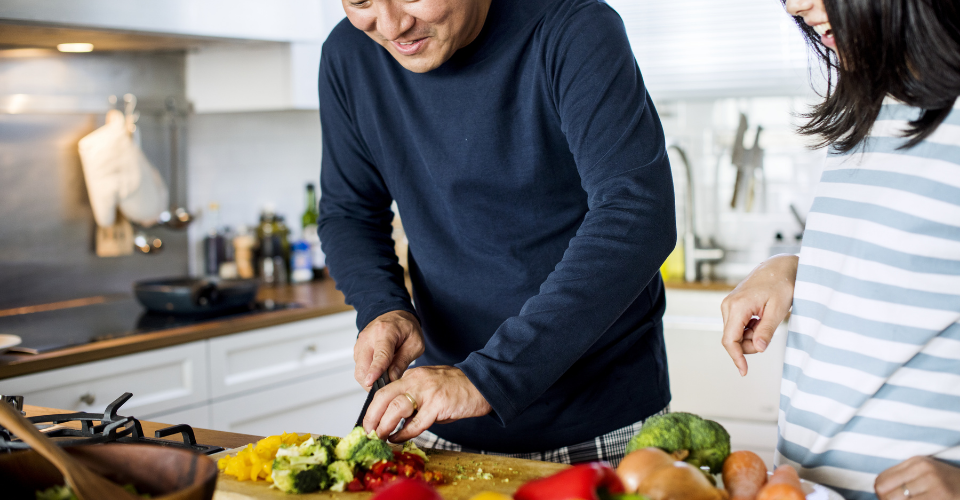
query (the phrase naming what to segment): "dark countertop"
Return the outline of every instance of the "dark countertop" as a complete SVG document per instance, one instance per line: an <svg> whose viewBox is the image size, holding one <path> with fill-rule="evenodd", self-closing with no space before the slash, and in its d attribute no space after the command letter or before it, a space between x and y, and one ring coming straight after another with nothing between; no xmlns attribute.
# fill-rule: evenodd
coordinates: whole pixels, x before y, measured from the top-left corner
<svg viewBox="0 0 960 500"><path fill-rule="evenodd" d="M266 312L254 315L218 319L196 324L103 340L38 354L21 354L7 353L0 355L0 379L8 378L182 344L271 326L314 318L330 314L352 310L344 301L343 295L336 289L332 279L327 279L301 284L276 287L263 286L258 294L257 300L272 300L276 302L297 302L304 307ZM0 310L0 317L38 312L57 311L69 316L69 309L94 304L109 304L118 297L102 296L44 305L4 310Z"/></svg>

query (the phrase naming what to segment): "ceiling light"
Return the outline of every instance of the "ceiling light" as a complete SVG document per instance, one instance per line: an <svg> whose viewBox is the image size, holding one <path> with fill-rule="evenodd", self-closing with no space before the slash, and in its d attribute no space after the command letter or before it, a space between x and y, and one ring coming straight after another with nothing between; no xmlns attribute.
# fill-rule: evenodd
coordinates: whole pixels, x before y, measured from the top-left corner
<svg viewBox="0 0 960 500"><path fill-rule="evenodd" d="M61 52L69 52L73 53L90 52L94 49L93 44L89 43L63 43L57 45L57 49Z"/></svg>

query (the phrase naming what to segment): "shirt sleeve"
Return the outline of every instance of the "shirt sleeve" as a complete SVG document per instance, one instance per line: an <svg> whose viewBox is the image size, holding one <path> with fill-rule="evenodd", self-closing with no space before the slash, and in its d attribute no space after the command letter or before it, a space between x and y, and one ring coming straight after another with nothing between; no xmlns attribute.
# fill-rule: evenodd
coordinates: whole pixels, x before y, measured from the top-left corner
<svg viewBox="0 0 960 500"><path fill-rule="evenodd" d="M506 320L482 349L472 353L458 365L490 403L497 418L506 425L547 390L608 330L645 289L677 242L673 184L662 127L646 90L619 15L603 2L580 3L576 11L567 13L544 38L544 62L557 112L588 198L588 212L558 265L541 286L538 294L526 301L519 314Z"/></svg>
<svg viewBox="0 0 960 500"><path fill-rule="evenodd" d="M323 151L320 177L321 193L318 229L329 272L345 296L346 302L357 310L357 327L362 330L373 320L386 312L401 310L416 314L404 282L404 272L398 261L392 237L392 198L348 112L350 106L344 82L338 78L338 62L335 56L321 58L319 93Z"/></svg>

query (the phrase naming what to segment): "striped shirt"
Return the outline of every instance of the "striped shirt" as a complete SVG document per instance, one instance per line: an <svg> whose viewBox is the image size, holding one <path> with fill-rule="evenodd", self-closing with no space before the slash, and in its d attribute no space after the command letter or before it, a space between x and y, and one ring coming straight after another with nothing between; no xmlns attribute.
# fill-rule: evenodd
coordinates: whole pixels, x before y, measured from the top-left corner
<svg viewBox="0 0 960 500"><path fill-rule="evenodd" d="M806 225L798 268L781 391L777 463L794 465L804 478L830 486L850 499L875 499L874 484L877 474L913 456L933 456L960 466L960 103L933 135L913 148L901 150L906 122L918 118L920 110L888 99L868 138L850 154L829 154Z"/></svg>

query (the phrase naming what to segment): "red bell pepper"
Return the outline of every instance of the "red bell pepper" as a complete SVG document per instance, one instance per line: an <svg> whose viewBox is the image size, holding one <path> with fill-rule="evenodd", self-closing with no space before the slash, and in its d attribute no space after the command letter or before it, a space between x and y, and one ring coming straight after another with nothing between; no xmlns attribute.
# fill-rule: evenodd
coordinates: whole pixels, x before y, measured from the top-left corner
<svg viewBox="0 0 960 500"><path fill-rule="evenodd" d="M410 479L399 479L381 488L371 500L443 500L436 490L422 481Z"/></svg>
<svg viewBox="0 0 960 500"><path fill-rule="evenodd" d="M600 500L599 490L603 490L609 494L624 493L625 489L613 468L601 463L590 463L572 467L549 477L529 482L520 487L514 495L514 500Z"/></svg>

